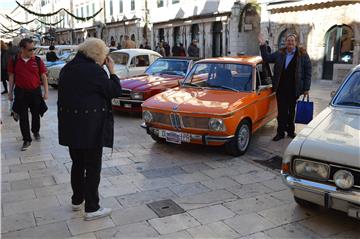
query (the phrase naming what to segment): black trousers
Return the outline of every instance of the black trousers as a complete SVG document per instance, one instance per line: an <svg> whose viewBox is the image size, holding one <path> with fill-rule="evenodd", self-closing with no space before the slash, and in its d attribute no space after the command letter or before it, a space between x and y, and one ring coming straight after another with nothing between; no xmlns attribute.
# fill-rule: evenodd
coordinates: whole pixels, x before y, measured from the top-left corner
<svg viewBox="0 0 360 239"><path fill-rule="evenodd" d="M294 121L295 115L295 110L297 98L296 99L295 93L293 94L283 91L278 91L276 95L277 99L278 116L277 117L278 125L277 132L278 134L283 136L286 130L287 134L291 134L295 132L295 125Z"/></svg>
<svg viewBox="0 0 360 239"><path fill-rule="evenodd" d="M92 212L96 211L100 208L99 203L99 198L98 189L100 181L100 177L102 160L102 148L88 149L77 149L69 148L70 155L73 162L71 172L71 184L73 192L72 201L73 204L78 205L82 203L85 199L85 212Z"/></svg>
<svg viewBox="0 0 360 239"><path fill-rule="evenodd" d="M30 136L29 116L28 112L30 108L32 118L31 123L31 132L38 133L40 129L40 108L42 97L41 89L40 87L36 89L32 90L23 89L16 87L14 92L15 92L14 107L16 107L16 111L19 115L19 119L20 127L22 135L24 141L32 141L31 134Z"/></svg>

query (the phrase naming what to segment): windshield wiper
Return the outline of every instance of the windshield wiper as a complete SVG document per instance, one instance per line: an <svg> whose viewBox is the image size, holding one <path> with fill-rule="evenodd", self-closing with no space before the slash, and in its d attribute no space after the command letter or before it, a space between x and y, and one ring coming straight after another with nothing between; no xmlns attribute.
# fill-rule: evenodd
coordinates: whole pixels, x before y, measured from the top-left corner
<svg viewBox="0 0 360 239"><path fill-rule="evenodd" d="M186 75L182 72L176 71L163 71L159 72L160 76L162 74L177 75L183 76Z"/></svg>
<svg viewBox="0 0 360 239"><path fill-rule="evenodd" d="M185 82L183 83L182 84L182 85L193 86L199 88L200 86L190 82Z"/></svg>
<svg viewBox="0 0 360 239"><path fill-rule="evenodd" d="M347 101L342 101L344 102L339 102L336 104L341 105L349 105L356 106L360 106L360 103L359 102Z"/></svg>
<svg viewBox="0 0 360 239"><path fill-rule="evenodd" d="M238 92L238 90L230 87L217 85L209 85L209 87L213 88L217 88L226 89Z"/></svg>

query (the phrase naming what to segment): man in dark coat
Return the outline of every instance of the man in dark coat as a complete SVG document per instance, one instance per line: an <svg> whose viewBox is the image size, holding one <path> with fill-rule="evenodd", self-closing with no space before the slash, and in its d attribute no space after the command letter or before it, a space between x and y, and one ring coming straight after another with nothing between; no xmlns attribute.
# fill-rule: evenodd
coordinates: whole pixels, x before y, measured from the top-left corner
<svg viewBox="0 0 360 239"><path fill-rule="evenodd" d="M285 47L271 54L268 53L265 41L263 36L259 34L259 40L261 53L263 60L270 63L271 62L275 63L274 70L274 75L272 84L274 91L276 91L278 114L277 120L278 120L277 134L272 140L277 141L284 138L285 130L291 139L296 136L295 131L295 126L294 122L296 102L300 95L308 96L311 83L311 76L312 68L310 59L305 49L297 46L297 39L295 34L291 34L286 37L286 42Z"/></svg>
<svg viewBox="0 0 360 239"><path fill-rule="evenodd" d="M188 48L188 56L191 57L199 57L199 48L197 46L197 41L198 40L194 39L191 44Z"/></svg>
<svg viewBox="0 0 360 239"><path fill-rule="evenodd" d="M89 38L79 46L77 55L61 70L59 78L58 95L58 122L59 142L61 145L68 146L71 158L73 162L71 173L71 183L73 191L72 202L73 210L80 210L85 199L85 220L91 220L106 216L111 213L111 209L99 207L99 201L98 188L100 181L102 150L103 147L113 147L114 129L114 123L110 99L121 96L121 91L120 79L115 75L114 64L110 57L106 57L109 51L105 44L102 40L94 38ZM110 73L110 79L102 66L105 63Z"/></svg>

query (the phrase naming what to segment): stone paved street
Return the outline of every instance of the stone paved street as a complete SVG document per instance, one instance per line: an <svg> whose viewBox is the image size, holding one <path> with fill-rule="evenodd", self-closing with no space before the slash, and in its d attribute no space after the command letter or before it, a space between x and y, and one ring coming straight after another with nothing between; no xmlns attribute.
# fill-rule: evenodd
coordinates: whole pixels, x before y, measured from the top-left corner
<svg viewBox="0 0 360 239"><path fill-rule="evenodd" d="M115 113L115 143L113 151L109 149L104 150L102 176L100 187L101 205L114 209L111 216L94 221L87 222L83 220L81 212L72 212L70 205L71 190L70 183L70 174L71 162L67 148L58 145L56 107L57 91L51 88L48 102L49 110L42 121L40 142L34 142L28 151L20 152L22 140L18 125L9 117L6 96L2 96L1 160L2 178L2 220L1 233L2 238L187 238L360 238L360 221L349 218L343 213L321 209L303 209L295 203L289 190L282 184L279 173L254 162L254 160L265 160L276 155L281 156L290 139L277 142L270 141L276 130L272 121L254 135L249 151L246 155L236 158L226 155L221 148L187 145L157 144L140 128L141 118L137 115ZM311 94L315 103L315 114L319 113L330 101L330 91L338 87L330 82L316 81L313 85ZM172 199L187 212L160 218L145 204L162 199ZM297 131L304 127L297 125Z"/></svg>

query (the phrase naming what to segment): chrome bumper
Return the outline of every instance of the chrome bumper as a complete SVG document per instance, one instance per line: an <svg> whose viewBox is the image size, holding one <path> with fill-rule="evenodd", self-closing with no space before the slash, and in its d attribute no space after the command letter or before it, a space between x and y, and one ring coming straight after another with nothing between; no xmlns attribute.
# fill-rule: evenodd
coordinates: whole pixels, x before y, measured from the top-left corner
<svg viewBox="0 0 360 239"><path fill-rule="evenodd" d="M235 137L233 136L218 136L204 135L194 134L188 133L191 135L191 139L196 140L201 140L205 146L211 142L221 143L225 143L233 139ZM142 128L146 129L146 130L148 134L153 133L158 134L158 130L157 128L149 127L144 123L142 123L141 126Z"/></svg>
<svg viewBox="0 0 360 239"><path fill-rule="evenodd" d="M294 190L305 191L309 193L315 194L323 197L324 201L323 203L326 208L332 208L332 201L333 199L344 201L356 207L360 207L360 191L347 191L339 189L337 187L325 184L297 178L294 177L285 173L281 172L282 179L285 185L287 185L290 189ZM348 215L353 217L360 218L360 208L354 215Z"/></svg>

